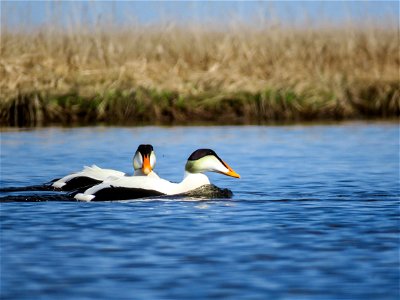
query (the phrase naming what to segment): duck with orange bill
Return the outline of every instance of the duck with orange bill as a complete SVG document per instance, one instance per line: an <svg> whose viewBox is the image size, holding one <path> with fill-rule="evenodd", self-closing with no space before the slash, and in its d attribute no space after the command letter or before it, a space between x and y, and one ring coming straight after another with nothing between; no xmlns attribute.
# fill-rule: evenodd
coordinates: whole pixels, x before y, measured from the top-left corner
<svg viewBox="0 0 400 300"><path fill-rule="evenodd" d="M58 189L65 191L70 191L92 186L100 183L106 180L111 181L126 177L127 177L125 173L120 171L109 169L104 169L92 164L92 167L85 166L83 170L66 176L52 183L52 187ZM133 158L134 173L133 177L144 177L159 178L157 174L153 171L156 161L156 157L154 151L153 146L148 144L141 144L138 148Z"/></svg>
<svg viewBox="0 0 400 300"><path fill-rule="evenodd" d="M86 190L84 193L79 193L75 195L76 200L87 201L123 200L154 196L185 194L206 185L210 185L210 179L203 173L208 172L215 172L237 178L241 177L211 149L198 149L191 154L186 162L183 180L179 183L173 183L167 180L160 178L148 177L127 176L119 178L115 180L107 180Z"/></svg>

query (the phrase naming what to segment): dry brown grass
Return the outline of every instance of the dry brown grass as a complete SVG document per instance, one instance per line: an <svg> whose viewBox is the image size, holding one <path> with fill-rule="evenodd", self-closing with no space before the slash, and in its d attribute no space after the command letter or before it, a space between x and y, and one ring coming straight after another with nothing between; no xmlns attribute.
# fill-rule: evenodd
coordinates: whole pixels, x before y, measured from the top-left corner
<svg viewBox="0 0 400 300"><path fill-rule="evenodd" d="M167 98L173 98L186 108L176 113L178 121L190 117L189 105L195 107L215 101L238 99L247 103L233 114L233 119L243 114L250 122L253 117L260 120L260 110L264 110L261 119L302 119L308 115L327 118L358 117L365 115L392 116L399 114L399 41L398 28L370 26L358 27L348 25L334 28L329 26L319 29L299 29L268 25L261 28L255 28L239 23L235 26L221 30L193 26L183 27L171 25L152 27L137 26L130 28L119 28L112 25L100 25L94 30L83 28L72 28L68 31L48 27L28 33L17 33L3 30L1 37L0 81L2 109L1 116L3 123L10 123L10 116L18 103L30 102L35 107L49 106L52 98L55 110L62 108L56 98L72 95L83 101L98 101L94 120L104 120L104 106L110 109L110 94L139 101L137 90L146 90L146 102L169 93ZM161 105L158 100L154 103L153 112ZM262 101L255 106L252 101ZM133 111L139 107L132 104ZM211 106L205 105L204 112Z"/></svg>

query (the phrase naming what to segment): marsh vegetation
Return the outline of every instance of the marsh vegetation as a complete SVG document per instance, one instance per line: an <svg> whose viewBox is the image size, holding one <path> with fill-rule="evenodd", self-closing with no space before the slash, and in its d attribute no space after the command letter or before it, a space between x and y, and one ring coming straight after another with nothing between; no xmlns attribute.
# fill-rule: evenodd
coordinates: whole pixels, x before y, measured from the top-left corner
<svg viewBox="0 0 400 300"><path fill-rule="evenodd" d="M154 123L159 124L209 122L237 124L326 119L383 118L399 116L399 41L397 24L388 22L378 25L373 23L309 26L305 24L295 27L265 20L256 26L238 21L223 27L194 24L181 25L168 22L156 25L132 24L128 26L110 22L100 22L93 26L83 25L66 27L56 23L51 26L37 27L28 31L3 28L1 34L0 89L0 115L2 125L39 125L53 123L94 123L131 124Z"/></svg>

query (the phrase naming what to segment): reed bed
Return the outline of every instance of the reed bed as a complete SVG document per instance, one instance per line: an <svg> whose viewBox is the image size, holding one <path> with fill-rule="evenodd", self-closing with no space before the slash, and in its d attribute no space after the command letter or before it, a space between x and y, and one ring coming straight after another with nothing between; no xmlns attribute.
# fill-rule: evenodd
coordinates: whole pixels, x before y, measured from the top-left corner
<svg viewBox="0 0 400 300"><path fill-rule="evenodd" d="M66 28L46 26L26 32L3 29L1 35L0 84L0 121L2 125L23 126L53 124L85 124L101 122L112 124L160 124L206 122L233 124L261 123L280 121L329 120L363 118L390 118L399 116L399 68L399 36L397 26L354 26L350 25L311 27L301 26L297 28L266 23L262 26L251 26L241 23L219 29L214 26L181 26L168 23L161 26L149 26L139 25L124 27L113 24L99 24L95 27Z"/></svg>

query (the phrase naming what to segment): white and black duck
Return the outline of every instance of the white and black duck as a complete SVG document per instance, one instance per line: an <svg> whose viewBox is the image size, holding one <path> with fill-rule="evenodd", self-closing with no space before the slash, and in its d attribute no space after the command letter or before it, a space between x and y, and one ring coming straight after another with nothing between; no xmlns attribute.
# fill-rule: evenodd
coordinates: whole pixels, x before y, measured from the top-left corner
<svg viewBox="0 0 400 300"><path fill-rule="evenodd" d="M120 171L109 169L104 169L92 164L92 167L85 166L83 170L66 176L53 182L51 187L64 191L70 191L92 186L96 185L106 180L112 181L124 178L125 177L130 178L132 177L127 177L125 173ZM133 177L142 177L159 178L157 174L153 171L156 162L156 158L153 147L152 145L145 144L141 144L138 148L133 158L133 162L134 172Z"/></svg>
<svg viewBox="0 0 400 300"><path fill-rule="evenodd" d="M174 183L158 177L148 176L122 176L116 179L107 180L86 190L85 192L76 194L75 197L77 200L86 201L118 200L134 199L151 196L170 195L184 194L195 190L206 185L210 185L210 180L203 172L215 172L237 178L241 177L211 149L198 149L191 154L186 162L184 176L183 180L179 183Z"/></svg>

